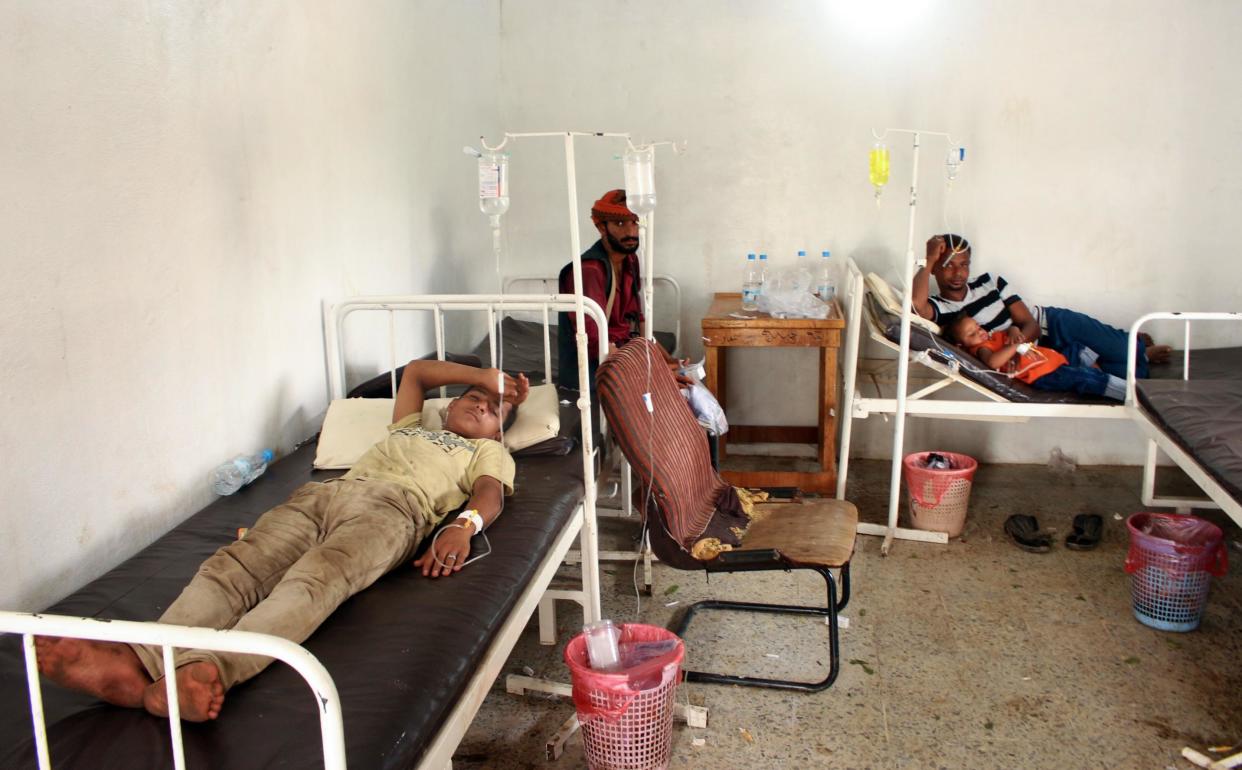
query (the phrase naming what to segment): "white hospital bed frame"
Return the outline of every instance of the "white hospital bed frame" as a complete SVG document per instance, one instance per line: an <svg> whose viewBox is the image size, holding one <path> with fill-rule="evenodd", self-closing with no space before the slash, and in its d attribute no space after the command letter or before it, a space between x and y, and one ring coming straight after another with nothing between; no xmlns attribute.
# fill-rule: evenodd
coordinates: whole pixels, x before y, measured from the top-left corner
<svg viewBox="0 0 1242 770"><path fill-rule="evenodd" d="M496 636L465 690L420 759L419 767L432 770L451 767L451 758L535 609L539 609L541 640L551 635L545 625L555 621L551 603L557 599L574 600L582 606L586 623L601 618L594 471L589 388L579 400L584 481L584 496ZM260 654L280 659L301 674L311 688L319 705L325 770L342 770L346 767L344 733L339 697L332 679L316 658L299 645L267 634L176 626L150 622L108 621L98 619L26 613L0 612L0 633L22 633L39 770L51 768L33 637L43 635L162 645L166 669L172 669L174 646ZM444 313L451 311L486 311L488 319L489 337L494 357L499 317L510 311L542 311L545 325L545 354L549 349L549 322L551 313L580 309L599 323L604 323L603 312L593 301L570 295L427 295L419 296L365 297L323 304L325 354L330 398L342 398L345 391L344 318L357 311L379 311L388 313L390 366L395 391L395 372L399 361L395 340L397 311L433 312L438 359L444 360ZM581 589L548 591L548 586L577 536L582 557ZM168 678L172 750L177 770L185 767L175 678ZM581 335L579 355L585 362L585 335ZM545 365L550 371L550 357L545 356Z"/></svg>
<svg viewBox="0 0 1242 770"><path fill-rule="evenodd" d="M1192 321L1242 321L1242 313L1230 312L1194 312L1178 313L1159 312L1143 315L1132 325L1129 335L1129 355L1127 365L1127 391L1125 409L1149 440L1142 491L1142 499L1146 505L1173 505L1180 510L1195 507L1217 507L1226 512L1238 525L1242 527L1242 501L1236 499L1227 491L1187 452L1162 429L1139 403L1136 394L1136 347L1140 328L1149 321L1171 320L1184 322L1185 355L1183 379L1190 379L1190 330ZM1148 473L1147 469L1153 469L1158 452L1163 452L1209 496L1213 505L1197 499L1188 500L1156 497L1154 472Z"/></svg>
<svg viewBox="0 0 1242 770"><path fill-rule="evenodd" d="M866 289L863 275L852 258L847 258L844 302L847 315L843 409L838 467L837 498L844 499L848 470L853 419L864 419L873 414L895 415L889 504L886 524L859 522L858 533L885 537L880 551L887 556L894 538L947 544L947 534L898 527L905 419L906 415L917 417L1025 422L1031 418L1112 419L1135 419L1129 404L1088 404L1020 403L1011 401L962 375L956 365L945 364L924 353L911 354L909 343L910 322L914 312L909 300L913 273L925 260L912 261L907 270L903 295L903 318L901 342L897 345L882 334L864 304ZM857 386L864 326L870 338L897 354L899 386L894 398L864 397ZM1214 500L1155 497L1154 480L1158 457L1156 441L1149 439L1142 490L1143 504L1174 507L1180 510L1218 506ZM912 359L938 375L940 379L912 393L906 393L904 371ZM989 400L933 399L927 397L952 384L962 385ZM1168 317L1186 319L1190 314L1154 314L1139 320ZM1187 321L1185 375L1189 374L1189 325Z"/></svg>
<svg viewBox="0 0 1242 770"><path fill-rule="evenodd" d="M598 534L593 436L589 388L581 387L577 405L580 411L584 493L580 503L501 628L466 689L424 755L418 767L432 770L451 767L451 758L534 611L538 609L540 642L555 644L555 600L570 600L582 605L585 624L601 618ZM498 331L504 315L511 312L542 312L544 332L545 381L551 382L550 331L553 313L573 312L581 300L583 312L604 328L604 312L593 300L572 295L436 295L401 297L362 297L324 306L324 319L330 395L333 399L345 397L344 357L340 342L345 318L351 313L364 310L388 312L392 386L396 393L395 313L402 311L432 311L438 360L445 360L444 314L453 311L486 311L491 359L497 361ZM548 589L560 565L567 560L575 535L578 539L581 568L581 589ZM579 336L579 360L585 363L585 334ZM607 337L599 336L600 360L607 355ZM579 366L580 386L588 371L584 364Z"/></svg>

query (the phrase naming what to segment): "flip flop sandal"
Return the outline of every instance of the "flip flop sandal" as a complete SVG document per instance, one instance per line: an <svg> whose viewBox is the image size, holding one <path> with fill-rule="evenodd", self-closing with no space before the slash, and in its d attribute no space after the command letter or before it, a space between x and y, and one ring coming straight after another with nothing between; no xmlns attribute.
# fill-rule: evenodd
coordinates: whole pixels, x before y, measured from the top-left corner
<svg viewBox="0 0 1242 770"><path fill-rule="evenodd" d="M1051 549L1052 541L1049 535L1040 531L1038 521L1034 516L1016 514L1009 516L1004 525L1004 529L1008 537L1022 550L1035 553L1044 553Z"/></svg>
<svg viewBox="0 0 1242 770"><path fill-rule="evenodd" d="M1065 544L1068 549L1083 551L1094 549L1100 542L1102 535L1103 521L1101 516L1094 514L1077 514L1073 520L1073 531L1066 536Z"/></svg>

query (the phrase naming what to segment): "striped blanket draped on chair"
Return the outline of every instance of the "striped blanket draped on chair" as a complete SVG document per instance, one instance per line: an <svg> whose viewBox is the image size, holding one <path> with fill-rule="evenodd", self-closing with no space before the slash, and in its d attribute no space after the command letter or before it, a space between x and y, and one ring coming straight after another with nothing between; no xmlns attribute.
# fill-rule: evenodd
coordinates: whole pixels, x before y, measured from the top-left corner
<svg viewBox="0 0 1242 770"><path fill-rule="evenodd" d="M720 477L711 464L707 438L682 395L659 347L640 337L625 344L599 366L596 383L600 402L616 441L641 482L634 490L635 502L649 524L653 550L662 561L687 570L701 566L689 553L695 542L704 537L719 537L723 543L738 544L738 534L748 523L731 485ZM650 392L651 408L649 412L643 396Z"/></svg>

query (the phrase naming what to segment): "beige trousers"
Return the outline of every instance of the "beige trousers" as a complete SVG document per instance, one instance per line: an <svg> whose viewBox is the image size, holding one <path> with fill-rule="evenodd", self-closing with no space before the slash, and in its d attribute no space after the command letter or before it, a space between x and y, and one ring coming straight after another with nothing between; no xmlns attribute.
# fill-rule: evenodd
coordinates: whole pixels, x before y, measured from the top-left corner
<svg viewBox="0 0 1242 770"><path fill-rule="evenodd" d="M416 505L412 495L397 484L365 480L336 480L325 483L308 483L297 489L285 503L265 513L243 538L217 551L203 563L195 577L160 619L161 623L267 633L301 644L344 601L411 557L418 544L432 529L432 522ZM195 661L213 661L226 688L255 676L274 660L264 656L179 648L174 657L177 668ZM132 645L153 681L163 677L163 660L160 646Z"/></svg>

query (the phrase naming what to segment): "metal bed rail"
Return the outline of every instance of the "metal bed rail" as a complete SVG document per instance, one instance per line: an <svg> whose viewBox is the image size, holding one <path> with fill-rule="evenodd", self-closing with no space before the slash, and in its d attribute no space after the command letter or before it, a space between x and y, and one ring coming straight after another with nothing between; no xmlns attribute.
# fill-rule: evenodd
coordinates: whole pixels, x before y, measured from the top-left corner
<svg viewBox="0 0 1242 770"><path fill-rule="evenodd" d="M682 349L682 323L681 319L682 293L679 282L672 275L662 274L657 274L652 277L653 285L665 285L672 294L672 309L669 314L674 320L675 349L671 352L675 356L679 356ZM514 284L525 283L538 283L542 287L546 287L550 284L554 287L558 287L559 281L558 277L530 275L507 276L502 283L502 292L508 296Z"/></svg>
<svg viewBox="0 0 1242 770"><path fill-rule="evenodd" d="M389 329L389 361L394 395L396 391L396 374L399 359L396 348L396 313L401 312L429 312L433 314L435 343L438 360L445 359L445 313L453 311L487 312L489 344L492 360L496 360L499 321L509 312L543 312L545 382L552 382L550 329L552 312L573 312L576 306L575 294L538 295L501 294L497 295L402 295L357 297L336 301L325 301L323 307L329 398L337 399L345 396L344 322L347 317L358 311L382 311L388 313ZM597 324L597 328L605 328L606 322L603 311L592 299L583 298L584 310ZM598 353L601 361L607 354L607 336L599 335Z"/></svg>
<svg viewBox="0 0 1242 770"><path fill-rule="evenodd" d="M27 613L0 612L0 632L22 634L30 703L39 770L50 770L51 764L34 640L35 636L65 636L92 640L157 645L162 647L165 671L174 671L173 648L190 648L258 654L279 659L297 671L309 685L318 704L325 770L342 770L346 767L344 733L340 700L333 680L319 661L301 646L279 637L245 631L219 630L154 623ZM176 676L166 677L172 750L175 769L183 770L185 764Z"/></svg>

